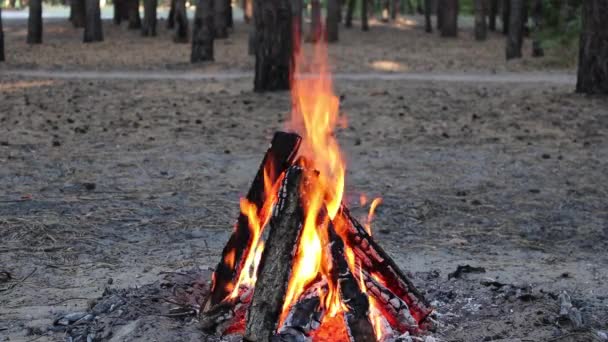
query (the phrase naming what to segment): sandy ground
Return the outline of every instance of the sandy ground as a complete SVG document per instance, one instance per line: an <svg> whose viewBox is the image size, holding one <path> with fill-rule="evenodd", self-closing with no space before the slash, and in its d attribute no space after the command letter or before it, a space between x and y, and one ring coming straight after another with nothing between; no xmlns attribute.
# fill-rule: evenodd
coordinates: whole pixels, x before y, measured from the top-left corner
<svg viewBox="0 0 608 342"><path fill-rule="evenodd" d="M250 79L198 80L70 80L0 74L0 273L0 288L0 341L64 341L75 334L52 324L63 315L98 307L119 295L126 308L97 318L103 325L96 341L211 341L190 317L170 317L151 310L168 305L160 300L166 272L214 267L236 217L239 197L245 193L273 132L282 128L289 112L289 93L253 94ZM373 228L376 237L436 307L439 324L435 337L442 341L602 341L608 329L608 254L605 247L608 235L608 100L572 94L572 85L435 82L340 79L335 86L349 127L336 132L348 159L347 199L358 216L367 211L357 205L360 193L383 197ZM80 32L60 23L46 25L46 43L36 48L23 45L23 26L7 23L8 64L3 69L103 70L192 69L187 63L188 46L171 44L168 32L155 39L141 39L138 34L106 24L107 42L95 45L80 45ZM466 32L453 42L422 34L419 28L393 28L377 26L369 36L355 30L344 33L342 42L331 51L339 72L374 70L372 60L392 60L416 71L525 71L538 61L502 62L502 38L497 36L478 46ZM218 62L196 70L247 70L252 61L245 56L246 27L238 25L235 36L218 44ZM571 320L560 316L560 295L565 290L582 317L582 326L575 327ZM485 272L448 279L458 264L485 268ZM398 31L403 40L398 50L380 44ZM146 311L133 302L146 301ZM478 54L470 46L483 47Z"/></svg>

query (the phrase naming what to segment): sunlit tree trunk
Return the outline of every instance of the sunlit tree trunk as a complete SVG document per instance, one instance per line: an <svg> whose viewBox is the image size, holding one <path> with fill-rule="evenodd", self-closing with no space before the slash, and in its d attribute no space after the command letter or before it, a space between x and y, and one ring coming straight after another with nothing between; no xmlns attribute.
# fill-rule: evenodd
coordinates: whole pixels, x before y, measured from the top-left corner
<svg viewBox="0 0 608 342"><path fill-rule="evenodd" d="M292 15L290 5L290 0L254 0L254 14L256 30L255 59L255 69L254 90L258 92L281 90L288 90L290 87L290 73L293 67L292 44L293 35L291 31L292 27Z"/></svg>
<svg viewBox="0 0 608 342"><path fill-rule="evenodd" d="M459 0L442 0L440 10L438 15L442 16L441 17L441 37L456 37L458 34L458 18Z"/></svg>
<svg viewBox="0 0 608 342"><path fill-rule="evenodd" d="M431 17L433 5L433 0L423 0L424 2L424 6L425 26L425 31L428 33L432 33L433 31L432 21Z"/></svg>
<svg viewBox="0 0 608 342"><path fill-rule="evenodd" d="M174 19L176 27L176 31L174 37L174 42L179 43L188 43L188 20L187 16L185 0L176 0L176 4L175 13Z"/></svg>
<svg viewBox="0 0 608 342"><path fill-rule="evenodd" d="M583 4L582 17L582 29L580 41L578 76L576 91L580 93L595 94L603 94L608 95L608 0L585 0Z"/></svg>
<svg viewBox="0 0 608 342"><path fill-rule="evenodd" d="M311 22L309 34L308 33L307 41L312 42L317 42L321 37L322 32L321 21L321 5L320 0L311 0Z"/></svg>
<svg viewBox="0 0 608 342"><path fill-rule="evenodd" d="M510 17L506 48L506 56L507 60L522 57L523 31L524 0L510 0Z"/></svg>
<svg viewBox="0 0 608 342"><path fill-rule="evenodd" d="M214 0L214 6L213 4L214 14L214 21L213 19L214 26L214 38L219 39L227 38L228 36L227 26L226 19L227 4L226 0Z"/></svg>
<svg viewBox="0 0 608 342"><path fill-rule="evenodd" d="M474 0L475 12L475 40L481 41L486 40L487 35L487 31L486 12L485 0Z"/></svg>
<svg viewBox="0 0 608 342"><path fill-rule="evenodd" d="M176 0L170 0L170 7L167 19L167 28L169 29L173 29L175 26L175 14Z"/></svg>
<svg viewBox="0 0 608 342"><path fill-rule="evenodd" d="M42 20L42 0L31 0L29 3L28 31L27 34L27 44L41 44L42 42L43 23Z"/></svg>
<svg viewBox="0 0 608 342"><path fill-rule="evenodd" d="M156 36L157 34L156 30L157 24L157 10L158 0L144 0L144 17L142 29L142 36Z"/></svg>
<svg viewBox="0 0 608 342"><path fill-rule="evenodd" d="M4 35L2 21L2 10L0 6L0 62L4 62L5 60L4 41Z"/></svg>
<svg viewBox="0 0 608 342"><path fill-rule="evenodd" d="M369 30L368 13L368 0L361 0L361 27L363 31L367 31Z"/></svg>
<svg viewBox="0 0 608 342"><path fill-rule="evenodd" d="M213 21L214 17L213 4L213 0L198 0L197 2L193 28L192 41L191 62L195 63L214 60L214 52L213 48L214 34L214 28Z"/></svg>
<svg viewBox="0 0 608 342"><path fill-rule="evenodd" d="M338 0L327 0L326 30L326 38L328 42L337 42L339 38L339 13L340 9Z"/></svg>
<svg viewBox="0 0 608 342"><path fill-rule="evenodd" d="M350 28L352 27L352 20L354 12L355 4L356 4L356 0L346 0L347 2L346 6L347 6L345 22L345 27Z"/></svg>
<svg viewBox="0 0 608 342"><path fill-rule="evenodd" d="M87 43L92 42L99 42L103 41L103 34L101 16L100 5L99 0L85 0L86 11L85 26L84 31L83 42Z"/></svg>
<svg viewBox="0 0 608 342"><path fill-rule="evenodd" d="M128 8L129 23L128 26L129 29L140 29L142 25L141 24L141 19L139 11L139 0L125 0L127 4Z"/></svg>
<svg viewBox="0 0 608 342"><path fill-rule="evenodd" d="M544 56L544 49L543 49L540 37L540 32L542 28L543 22L543 0L534 0L533 8L532 17L534 28L532 53L533 57L540 57Z"/></svg>
<svg viewBox="0 0 608 342"><path fill-rule="evenodd" d="M253 0L242 0L242 6L244 14L244 20L247 24L248 23L250 22L253 15Z"/></svg>
<svg viewBox="0 0 608 342"><path fill-rule="evenodd" d="M70 20L75 28L81 28L85 26L85 0L70 0Z"/></svg>

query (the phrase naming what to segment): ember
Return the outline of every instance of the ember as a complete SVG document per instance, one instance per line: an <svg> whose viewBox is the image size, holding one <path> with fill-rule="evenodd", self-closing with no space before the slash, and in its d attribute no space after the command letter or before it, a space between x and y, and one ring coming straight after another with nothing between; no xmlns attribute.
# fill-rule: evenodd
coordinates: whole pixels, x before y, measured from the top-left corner
<svg viewBox="0 0 608 342"><path fill-rule="evenodd" d="M339 115L339 99L334 95L331 77L327 69L325 45L317 44L308 69L304 69L304 55L300 48L296 59L295 75L292 79L292 117L288 129L295 133L276 133L247 195L241 202L241 211L233 233L222 253L222 259L214 272L212 293L202 307L201 323L204 328L220 334L241 334L250 341L397 341L402 334L419 334L430 327L429 316L432 308L390 257L371 237L371 219L380 199L376 199L371 203L369 216L363 226L350 213L343 200L346 165L334 133L336 126L346 121Z"/></svg>

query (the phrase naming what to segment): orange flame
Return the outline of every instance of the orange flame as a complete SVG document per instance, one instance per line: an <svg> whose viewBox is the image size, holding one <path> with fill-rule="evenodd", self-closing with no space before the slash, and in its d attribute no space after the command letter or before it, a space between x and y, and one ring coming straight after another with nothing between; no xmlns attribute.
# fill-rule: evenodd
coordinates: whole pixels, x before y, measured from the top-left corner
<svg viewBox="0 0 608 342"><path fill-rule="evenodd" d="M382 203L382 199L380 198L376 198L371 202L369 211L367 217L366 223L364 226L367 232L371 237L372 234L371 227L371 223L375 214L375 211L377 207L378 206Z"/></svg>

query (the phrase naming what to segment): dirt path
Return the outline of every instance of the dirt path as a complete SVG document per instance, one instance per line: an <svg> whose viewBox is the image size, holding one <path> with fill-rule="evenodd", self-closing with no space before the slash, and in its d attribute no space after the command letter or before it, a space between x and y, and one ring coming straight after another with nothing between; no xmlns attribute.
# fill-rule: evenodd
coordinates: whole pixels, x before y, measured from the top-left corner
<svg viewBox="0 0 608 342"><path fill-rule="evenodd" d="M571 85L576 83L576 76L568 73L503 73L497 74L479 73L388 73L370 72L372 73L338 73L333 76L337 80L360 81L424 81L447 82L476 83L547 83L565 85ZM215 73L187 72L175 71L139 71L135 70L123 71L68 71L46 70L16 70L3 70L6 75L30 78L68 79L83 80L185 80L189 81L212 80L220 81L224 80L253 79L253 72L226 71Z"/></svg>

